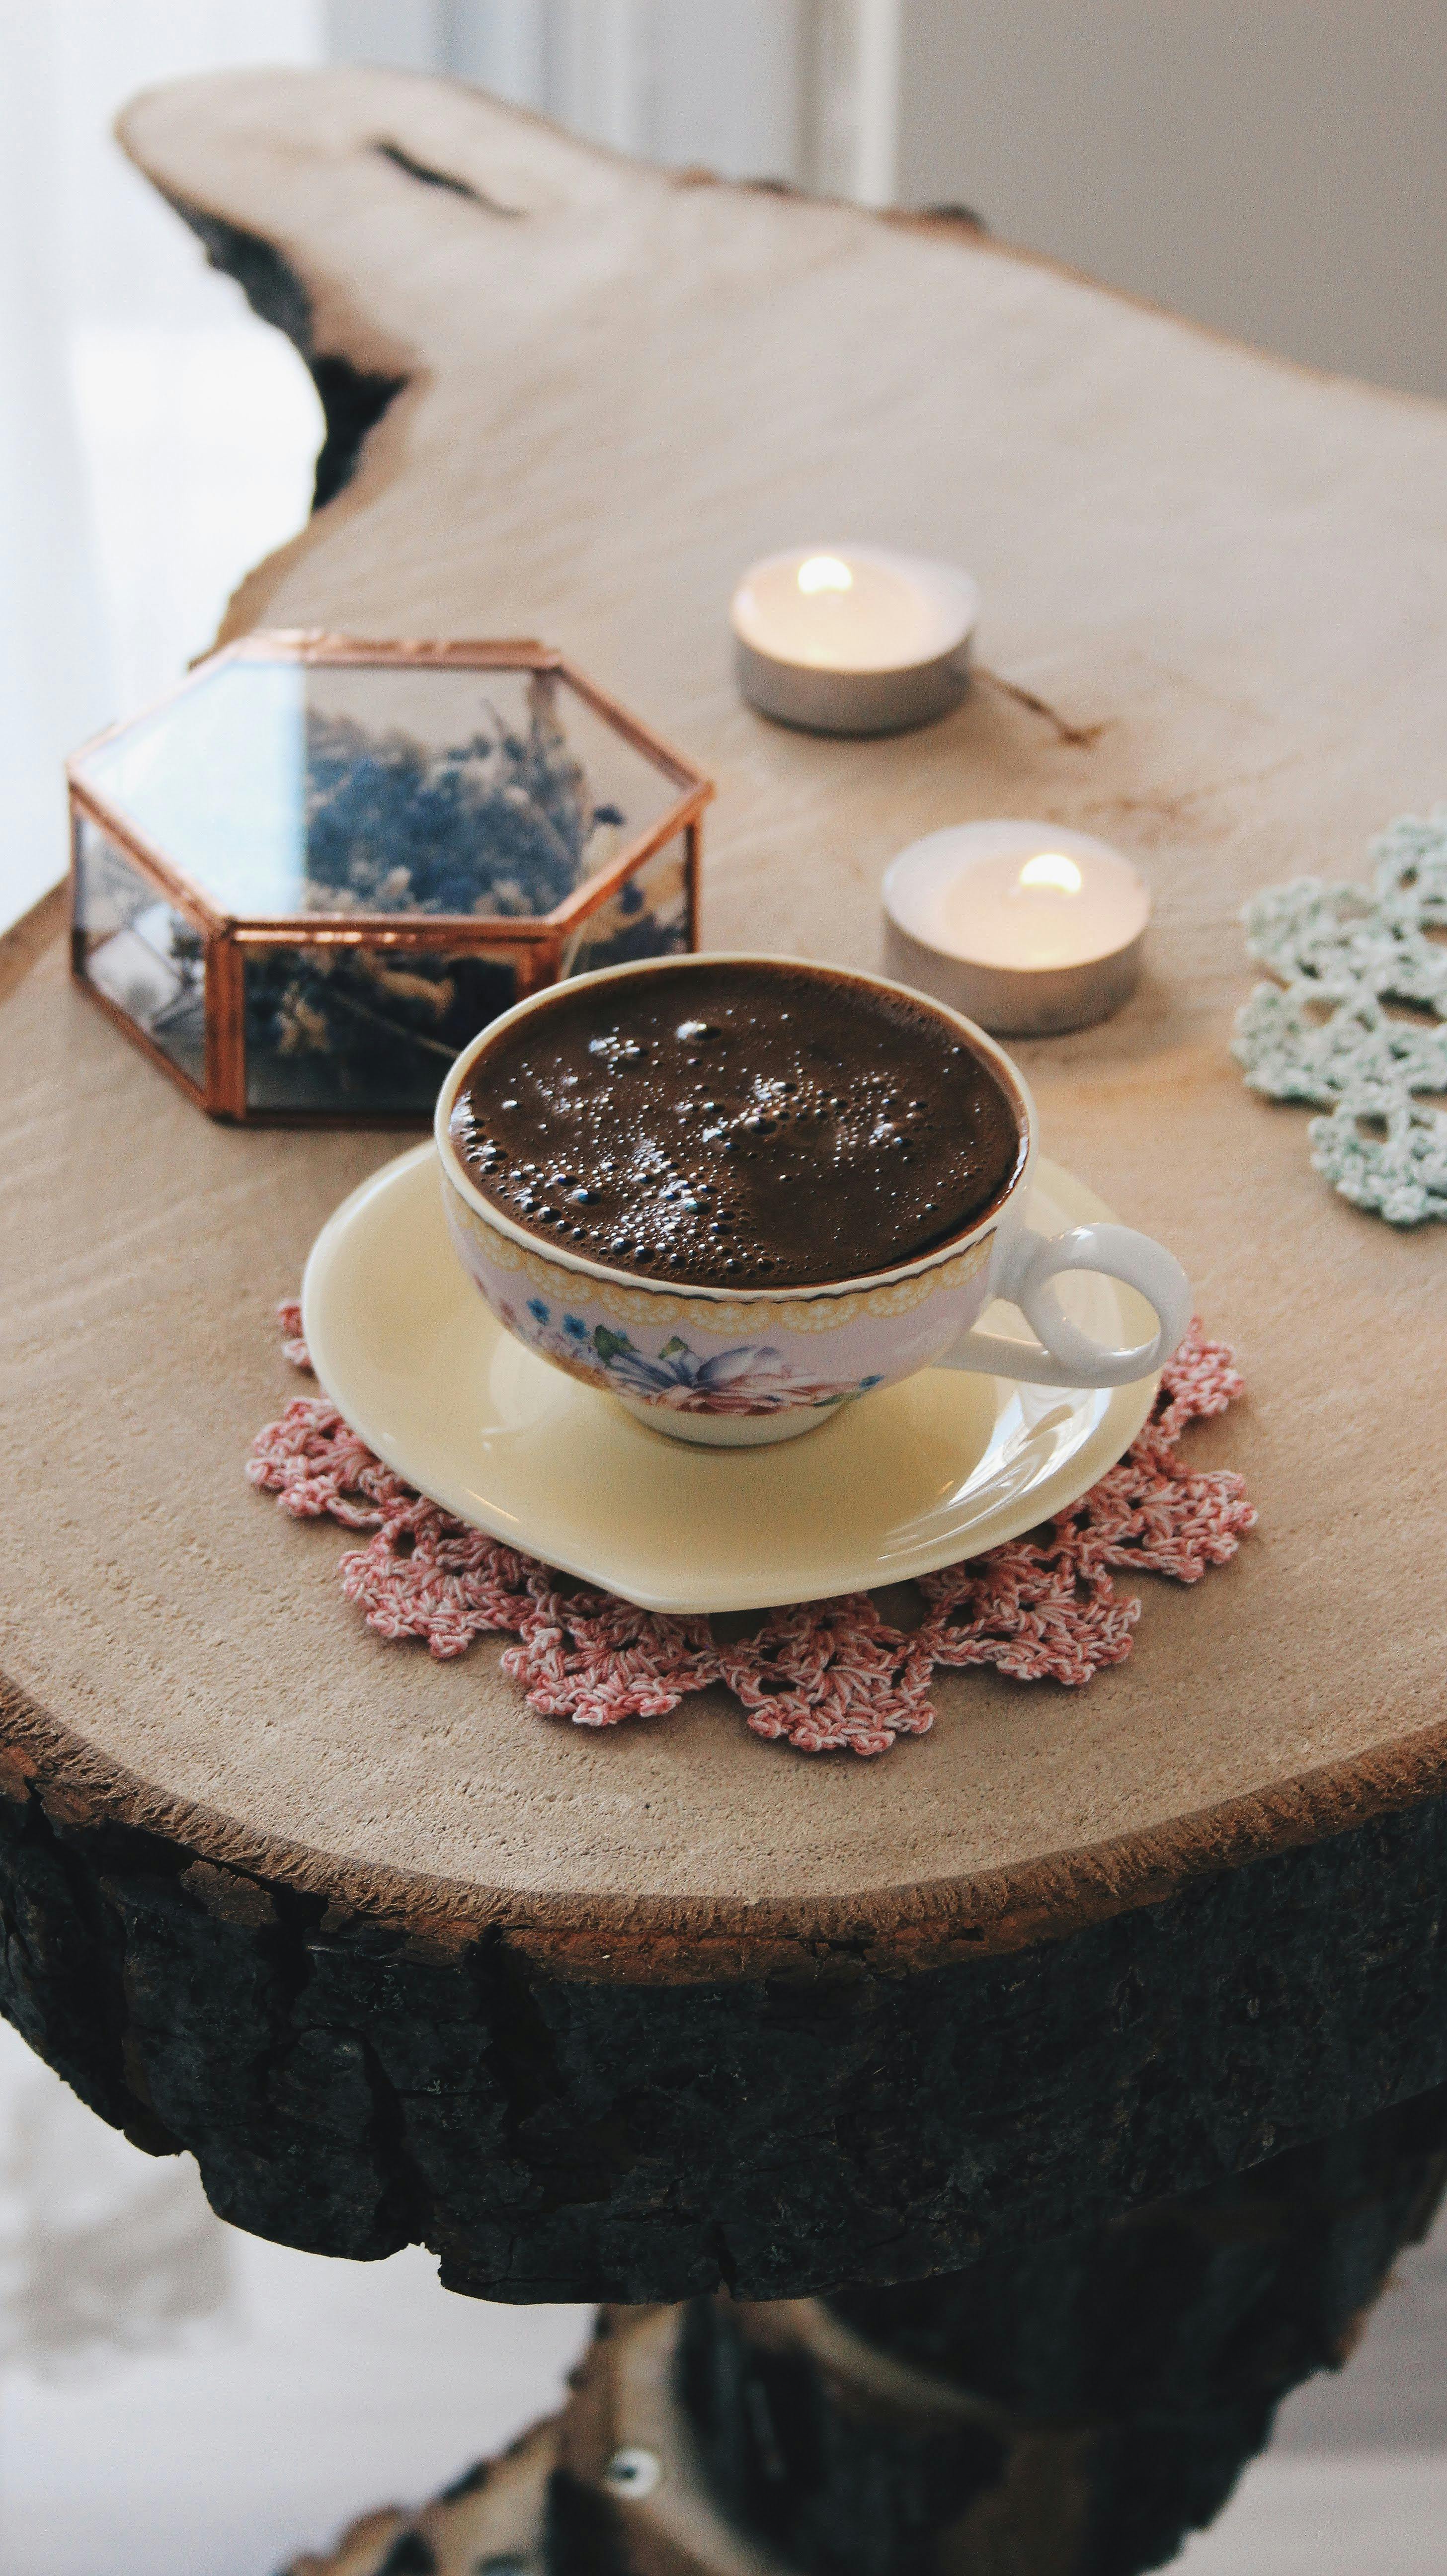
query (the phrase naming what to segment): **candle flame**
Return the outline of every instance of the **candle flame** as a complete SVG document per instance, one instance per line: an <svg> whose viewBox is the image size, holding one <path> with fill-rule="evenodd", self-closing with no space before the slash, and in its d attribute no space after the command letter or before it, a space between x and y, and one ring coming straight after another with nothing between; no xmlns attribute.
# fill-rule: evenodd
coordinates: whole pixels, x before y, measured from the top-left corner
<svg viewBox="0 0 1447 2576"><path fill-rule="evenodd" d="M1018 882L1020 889L1048 888L1070 895L1079 893L1083 883L1082 871L1074 860L1062 853L1046 852L1033 857L1021 867Z"/></svg>
<svg viewBox="0 0 1447 2576"><path fill-rule="evenodd" d="M800 591L809 594L825 592L845 592L853 587L853 576L848 566L838 559L827 555L810 557L798 568L797 584Z"/></svg>

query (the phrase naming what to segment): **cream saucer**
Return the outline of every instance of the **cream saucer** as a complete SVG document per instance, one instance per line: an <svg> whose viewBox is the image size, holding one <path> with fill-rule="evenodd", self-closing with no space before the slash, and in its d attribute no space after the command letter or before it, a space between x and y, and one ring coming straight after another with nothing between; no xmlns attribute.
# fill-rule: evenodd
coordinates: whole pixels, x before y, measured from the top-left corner
<svg viewBox="0 0 1447 2576"><path fill-rule="evenodd" d="M388 1164L343 1202L315 1242L303 1280L303 1326L319 1382L346 1419L392 1468L452 1513L531 1555L653 1610L676 1613L749 1609L877 1587L945 1566L1022 1533L1079 1497L1125 1450L1148 1415L1156 1380L1095 1392L1064 1391L938 1369L856 1401L800 1440L744 1452L690 1447L652 1432L612 1397L563 1375L506 1333L462 1271L446 1234L434 1147L428 1142ZM1079 1273L1061 1284L1062 1300L1079 1323L1115 1345L1141 1338L1147 1309L1128 1288ZM1040 1162L1028 1218L1045 1233L1112 1213L1061 1166ZM1026 1338L1018 1312L998 1304L981 1320L989 1330Z"/></svg>

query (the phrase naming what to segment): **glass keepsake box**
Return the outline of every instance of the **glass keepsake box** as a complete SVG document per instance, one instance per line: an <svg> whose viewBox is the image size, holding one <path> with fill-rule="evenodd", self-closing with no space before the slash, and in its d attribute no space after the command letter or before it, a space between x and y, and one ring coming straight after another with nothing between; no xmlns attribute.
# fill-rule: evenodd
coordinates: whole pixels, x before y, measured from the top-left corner
<svg viewBox="0 0 1447 2576"><path fill-rule="evenodd" d="M702 815L712 784L552 649L530 641L374 643L315 633L255 633L208 656L160 706L101 735L71 760L74 976L210 1116L227 1121L425 1121L452 1057L492 1017L543 984L601 966L695 947Z"/></svg>

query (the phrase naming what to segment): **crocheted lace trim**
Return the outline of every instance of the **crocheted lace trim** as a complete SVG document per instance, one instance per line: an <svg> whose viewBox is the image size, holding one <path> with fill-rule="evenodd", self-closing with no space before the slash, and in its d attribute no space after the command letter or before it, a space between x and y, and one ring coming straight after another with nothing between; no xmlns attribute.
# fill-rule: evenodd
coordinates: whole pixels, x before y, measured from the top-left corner
<svg viewBox="0 0 1447 2576"><path fill-rule="evenodd" d="M1124 1458L1038 1538L1020 1539L917 1582L924 1616L912 1630L890 1624L868 1593L770 1610L750 1634L729 1643L706 1617L660 1616L561 1576L426 1501L376 1457L323 1396L298 1397L254 1441L245 1473L295 1518L328 1517L371 1538L341 1559L342 1590L383 1638L423 1640L438 1659L457 1657L485 1633L514 1637L501 1662L535 1712L595 1727L670 1713L687 1694L720 1683L741 1703L753 1732L809 1752L885 1753L900 1735L927 1732L935 1717L927 1695L934 1670L989 1666L1013 1679L1079 1685L1128 1656L1141 1601L1117 1593L1116 1574L1158 1573L1188 1584L1232 1557L1257 1518L1239 1475L1223 1469L1194 1474L1179 1464L1175 1446L1189 1422L1220 1413L1243 1391L1230 1351L1195 1325L1166 1370L1151 1418ZM310 1368L297 1303L280 1306L286 1357L301 1370Z"/></svg>
<svg viewBox="0 0 1447 2576"><path fill-rule="evenodd" d="M1370 846L1375 869L1371 887L1301 878L1257 896L1243 911L1250 956L1280 980L1258 986L1239 1014L1233 1050L1250 1087L1275 1100L1303 1102L1331 1113L1310 1121L1311 1161L1352 1204L1404 1226L1447 1217L1447 1117L1419 1095L1447 1093L1447 895L1447 806L1427 818L1401 817Z"/></svg>

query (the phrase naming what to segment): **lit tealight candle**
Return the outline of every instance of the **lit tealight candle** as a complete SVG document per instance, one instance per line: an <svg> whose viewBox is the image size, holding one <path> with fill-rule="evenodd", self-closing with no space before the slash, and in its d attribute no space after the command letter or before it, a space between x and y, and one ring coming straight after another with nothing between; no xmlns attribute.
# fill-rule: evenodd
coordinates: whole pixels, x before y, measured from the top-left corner
<svg viewBox="0 0 1447 2576"><path fill-rule="evenodd" d="M878 547L853 544L791 551L763 559L747 572L734 595L731 612L739 686L750 703L778 720L810 730L859 735L900 730L931 721L958 704L967 687L971 641L979 610L979 593L971 578L947 565Z"/></svg>
<svg viewBox="0 0 1447 2576"><path fill-rule="evenodd" d="M1091 1024L1118 1008L1134 990L1151 906L1145 884L1130 862L1099 839L1044 823L998 819L942 830L911 844L894 859L883 880L888 971L1001 1035L1043 1035Z"/></svg>

